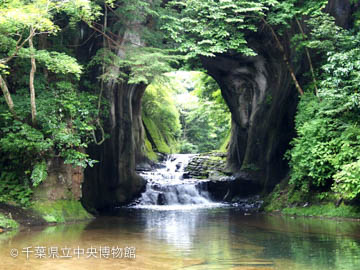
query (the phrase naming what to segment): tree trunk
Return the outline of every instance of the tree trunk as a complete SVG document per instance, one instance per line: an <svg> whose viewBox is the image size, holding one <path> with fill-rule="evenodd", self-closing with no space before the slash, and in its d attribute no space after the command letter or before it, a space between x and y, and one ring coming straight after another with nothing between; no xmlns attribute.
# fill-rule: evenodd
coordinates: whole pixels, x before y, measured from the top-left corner
<svg viewBox="0 0 360 270"><path fill-rule="evenodd" d="M314 83L315 95L318 96L317 80L316 79L314 70L311 58L310 53L307 47L304 47L307 57L309 65L310 70L312 75L313 83ZM305 40L306 36L302 26L298 18L295 18L296 22L304 40Z"/></svg>
<svg viewBox="0 0 360 270"><path fill-rule="evenodd" d="M6 102L8 106L10 111L14 117L16 117L16 113L14 108L14 104L11 95L9 91L6 83L2 76L0 74L0 88L1 88Z"/></svg>
<svg viewBox="0 0 360 270"><path fill-rule="evenodd" d="M31 52L31 69L29 79L30 95L31 109L32 123L34 127L36 124L36 107L35 94L34 81L34 77L36 70L36 62L34 57L33 52ZM33 42L33 38L32 36L29 40L29 48L32 50L34 49ZM33 32L33 28L31 31Z"/></svg>

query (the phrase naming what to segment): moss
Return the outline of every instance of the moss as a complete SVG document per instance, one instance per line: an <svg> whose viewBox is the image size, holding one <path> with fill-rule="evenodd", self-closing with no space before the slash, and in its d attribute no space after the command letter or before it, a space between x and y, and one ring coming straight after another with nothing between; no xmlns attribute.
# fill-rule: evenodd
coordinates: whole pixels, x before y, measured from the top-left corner
<svg viewBox="0 0 360 270"><path fill-rule="evenodd" d="M60 223L67 222L84 220L92 218L92 215L87 212L83 207L79 201L71 200L59 200L51 202L35 202L32 208L44 218L48 222Z"/></svg>
<svg viewBox="0 0 360 270"><path fill-rule="evenodd" d="M148 138L149 142L152 141L154 145L152 145L155 149L153 150L155 150L162 153L169 154L171 153L171 149L167 143L163 135L159 129L157 127L153 120L143 115L143 121L146 128L151 138Z"/></svg>
<svg viewBox="0 0 360 270"><path fill-rule="evenodd" d="M274 189L265 199L263 211L268 212L279 212L286 215L307 216L325 217L354 218L360 218L360 207L357 206L347 205L343 203L340 206L336 207L336 203L339 198L333 192L311 193L303 193L299 190L294 189L294 187L280 182ZM305 205L309 206L304 207Z"/></svg>
<svg viewBox="0 0 360 270"><path fill-rule="evenodd" d="M145 154L147 157L148 158L153 161L158 161L158 158L152 147L151 143L150 142L146 137L145 140Z"/></svg>
<svg viewBox="0 0 360 270"><path fill-rule="evenodd" d="M265 104L270 105L272 104L273 98L271 94L269 92L266 96L265 100Z"/></svg>
<svg viewBox="0 0 360 270"><path fill-rule="evenodd" d="M353 218L360 218L360 207L342 204L337 208L334 203L327 203L329 204L313 205L306 207L298 207L286 208L282 210L283 214L291 215L304 216L309 216L330 217Z"/></svg>
<svg viewBox="0 0 360 270"><path fill-rule="evenodd" d="M0 227L6 230L11 230L16 229L20 226L19 225L16 221L12 219L7 217L4 215L0 213Z"/></svg>
<svg viewBox="0 0 360 270"><path fill-rule="evenodd" d="M281 190L281 187L279 183L270 194L265 198L263 207L266 212L271 212L278 211L285 207L285 202L287 201L287 197L282 194L286 194L286 192Z"/></svg>
<svg viewBox="0 0 360 270"><path fill-rule="evenodd" d="M205 175L201 175L199 176L193 176L193 178L198 179L206 179L209 177Z"/></svg>
<svg viewBox="0 0 360 270"><path fill-rule="evenodd" d="M303 203L303 204L308 201L309 201L310 197L300 191L296 190L291 190L288 195L288 203L291 204L299 204Z"/></svg>
<svg viewBox="0 0 360 270"><path fill-rule="evenodd" d="M259 168L259 167L254 164L250 164L252 163L248 164L243 164L241 168L241 170L257 171L261 170Z"/></svg>
<svg viewBox="0 0 360 270"><path fill-rule="evenodd" d="M220 147L219 151L222 152L227 152L229 143L231 138L231 131L229 130L228 134L223 141Z"/></svg>

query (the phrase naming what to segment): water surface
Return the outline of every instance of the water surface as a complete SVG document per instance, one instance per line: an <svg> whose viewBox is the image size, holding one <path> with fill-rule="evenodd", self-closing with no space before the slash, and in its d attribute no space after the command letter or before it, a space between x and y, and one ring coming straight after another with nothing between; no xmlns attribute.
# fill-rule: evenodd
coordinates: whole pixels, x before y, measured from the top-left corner
<svg viewBox="0 0 360 270"><path fill-rule="evenodd" d="M20 269L136 269L186 269L190 270L201 269L231 269L236 270L263 269L292 269L311 270L360 269L360 225L356 222L342 222L331 220L294 218L262 215L246 215L235 208L228 207L214 208L195 208L175 209L158 207L158 209L119 209L117 216L98 218L88 223L75 224L35 228L9 236L0 235L0 269L8 270ZM124 253L117 258L99 258L100 247L119 248L136 248L135 258L124 258ZM61 249L67 248L72 258L48 258L36 258L35 246L46 247L57 247L61 256ZM92 247L97 251L97 257L87 258L86 250ZM85 255L77 257L72 252L77 248L84 249ZM22 251L27 247L31 247L34 253L30 253L28 260ZM11 249L19 249L19 254L15 259L10 256Z"/></svg>

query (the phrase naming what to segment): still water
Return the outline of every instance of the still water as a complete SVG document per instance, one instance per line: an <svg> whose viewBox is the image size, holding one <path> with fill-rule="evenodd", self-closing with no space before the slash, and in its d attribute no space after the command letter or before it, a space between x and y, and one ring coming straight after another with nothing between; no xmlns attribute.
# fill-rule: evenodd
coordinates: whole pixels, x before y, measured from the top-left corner
<svg viewBox="0 0 360 270"><path fill-rule="evenodd" d="M281 217L257 214L247 215L233 207L215 207L173 209L166 207L162 209L124 208L119 210L116 216L97 218L90 222L66 225L34 228L11 235L11 233L0 235L0 270L45 269L156 269L185 269L189 270L206 269L258 270L273 269L325 270L342 269L360 269L360 226L358 222L349 222L328 220ZM113 259L112 249L119 251L122 247L122 254ZM49 248L52 248L53 255L57 248L59 257L49 257ZM15 249L19 252L16 258L10 257L10 251ZM45 258L41 258L42 250L35 247L44 247ZM30 246L28 256L25 251ZM69 258L59 258L65 255ZM73 252L78 249L77 255Z"/></svg>

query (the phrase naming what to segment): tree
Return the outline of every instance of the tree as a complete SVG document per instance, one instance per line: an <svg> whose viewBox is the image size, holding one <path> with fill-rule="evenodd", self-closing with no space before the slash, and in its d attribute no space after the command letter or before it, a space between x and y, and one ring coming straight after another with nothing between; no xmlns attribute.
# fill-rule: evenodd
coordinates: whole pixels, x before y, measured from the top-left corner
<svg viewBox="0 0 360 270"><path fill-rule="evenodd" d="M305 95L301 100L296 118L296 128L298 136L292 142L293 147L288 153L291 169L291 183L304 192L318 188L325 190L330 188L337 193L339 197L346 199L353 199L359 196L360 184L358 176L360 172L359 161L360 146L359 142L360 134L359 124L360 96L358 92L360 65L360 53L359 49L360 37L358 31L343 29L335 24L334 18L323 13L310 18L308 23L313 29L303 45L315 50L321 60L321 64L317 72L320 76L318 82L318 95L319 99L310 94Z"/></svg>
<svg viewBox="0 0 360 270"><path fill-rule="evenodd" d="M290 27L292 21L298 17L318 12L326 5L327 0L318 1L310 0L304 1L300 4L293 0L287 1L268 0L256 1L235 1L228 0L216 2L209 0L196 1L192 0L185 1L170 1L168 5L170 10L168 15L163 16L164 24L162 28L167 32L169 38L176 43L179 51L186 54L187 59L195 58L199 56L212 57L227 52L231 52L248 56L255 56L256 52L248 46L247 37L249 34L257 31L268 31L281 54L299 94L303 95L304 92L297 78L292 66L287 52L281 40L281 35L285 29Z"/></svg>
<svg viewBox="0 0 360 270"><path fill-rule="evenodd" d="M5 81L2 76L8 74L9 64L14 57L31 58L31 68L29 76L29 86L31 95L31 106L32 124L35 125L36 121L36 106L35 95L34 78L36 70L36 59L42 62L51 70L57 73L73 73L79 77L82 68L77 64L75 60L63 54L61 59L53 60L51 53L46 51L36 51L34 47L33 40L35 36L46 34L56 34L59 28L52 20L56 13L65 12L70 14L75 18L85 18L90 21L93 17L89 1L65 1L38 0L30 2L18 0L11 1L7 1L0 6L0 37L3 43L1 52L2 56L0 60L0 85L10 111L15 117L16 113L11 96ZM27 42L29 47L25 48ZM63 69L66 65L66 70Z"/></svg>
<svg viewBox="0 0 360 270"><path fill-rule="evenodd" d="M75 88L82 72L82 67L75 58L64 52L68 50L60 46L56 49L40 46L41 38L52 40L60 30L59 19L70 20L74 23L82 19L91 20L96 12L90 1L58 1L42 0L30 1L11 0L0 3L0 84L5 100L5 105L0 99L0 150L1 154L0 173L1 183L6 185L1 187L2 192L9 192L12 188L17 189L27 188L24 192L28 197L32 194L28 189L30 182L34 187L47 177L47 161L56 157L61 157L65 163L85 167L94 163L81 149L86 147L91 140L91 133L95 128L92 122L97 109L92 109L93 95L85 93L79 93ZM8 194L0 194L0 199L9 198ZM21 203L29 201L27 196L25 200L15 199ZM37 68L45 72L35 73Z"/></svg>

